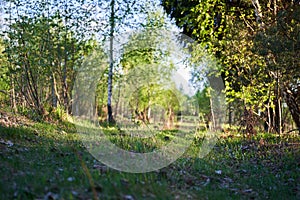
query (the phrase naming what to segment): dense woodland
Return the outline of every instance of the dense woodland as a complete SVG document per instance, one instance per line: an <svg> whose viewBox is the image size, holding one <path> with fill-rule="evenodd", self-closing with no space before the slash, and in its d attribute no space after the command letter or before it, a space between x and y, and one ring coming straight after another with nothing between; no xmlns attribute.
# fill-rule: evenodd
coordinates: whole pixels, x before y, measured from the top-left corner
<svg viewBox="0 0 300 200"><path fill-rule="evenodd" d="M0 193L4 191L2 198L37 199L68 199L73 197L80 199L143 199L145 194L148 199L197 199L203 190L204 199L219 198L230 194L232 198L258 199L275 198L281 191L284 198L300 198L299 171L300 95L300 0L163 0L159 1L109 0L98 1L90 0L2 0L0 10L0 154L2 173L6 174L1 182ZM119 146L130 151L145 152L158 148L169 141L177 130L193 129L199 134L191 147L181 160L165 169L150 174L134 176L113 171L93 160L83 148L75 135L74 121L75 117L88 121L96 122ZM16 175L13 169L40 171L38 165L25 164L23 169L20 163L33 159L37 153L41 156L50 156L59 168L52 168L45 162L48 170L56 174L58 180L41 178L48 175L36 174L42 181L42 185L48 183L52 186L43 188L37 185L32 188L26 186L19 177L29 177ZM193 158L195 148L201 145L203 133L209 130L222 132L214 151L203 162ZM172 78L173 73L177 73L179 60L190 74L188 82L194 93L188 93L182 85L178 86ZM132 129L143 135L143 128L150 128L157 132L156 139L139 141L126 138L123 133ZM74 177L64 170L73 168L73 160L68 151L74 152L74 159L82 171ZM272 182L283 189L279 191L264 186ZM20 155L20 161L10 161L9 156ZM69 161L60 165L56 154ZM145 183L148 188L142 191L137 185ZM161 197L170 188L174 189L174 193ZM68 186L63 190L64 186L74 182L77 186ZM258 175L263 169L268 176ZM55 183L59 189L50 189ZM91 189L78 188L80 184ZM7 183L21 186L5 186ZM260 186L255 180L261 178ZM14 166L9 173L8 166ZM243 172L249 181L243 179Z"/></svg>

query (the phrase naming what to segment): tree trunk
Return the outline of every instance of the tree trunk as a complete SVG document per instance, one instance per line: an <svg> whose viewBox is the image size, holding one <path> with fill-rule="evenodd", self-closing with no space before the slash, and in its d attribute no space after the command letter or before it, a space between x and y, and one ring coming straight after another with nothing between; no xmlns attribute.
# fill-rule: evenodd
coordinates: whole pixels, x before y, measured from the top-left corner
<svg viewBox="0 0 300 200"><path fill-rule="evenodd" d="M267 117L268 117L267 119L266 126L265 130L269 133L271 132L272 126L272 113L271 113L272 111L270 107L270 103L268 100L267 111Z"/></svg>
<svg viewBox="0 0 300 200"><path fill-rule="evenodd" d="M275 108L275 125L277 133L280 134L282 133L282 111L281 107L282 101L281 103L281 98L280 95L276 101Z"/></svg>
<svg viewBox="0 0 300 200"><path fill-rule="evenodd" d="M68 24L67 16L65 16L65 30L64 47L64 64L63 69L62 86L62 91L64 107L66 113L68 114L69 113L68 104L69 106L68 95L68 91L67 74L68 59L67 46L67 33L68 35L67 22ZM67 12L67 3L65 6L65 12Z"/></svg>
<svg viewBox="0 0 300 200"><path fill-rule="evenodd" d="M121 84L118 84L118 93L115 106L115 113L114 114L116 118L118 114L120 109L119 108L120 101L122 104L120 97L121 99ZM122 115L122 110L121 113Z"/></svg>
<svg viewBox="0 0 300 200"><path fill-rule="evenodd" d="M112 103L111 105L112 99L112 88L113 70L114 61L113 58L113 39L114 35L115 17L115 12L114 8L115 4L115 0L111 0L111 7L110 26L110 61L108 79L108 99L107 103L108 115L107 120L109 125L114 123L114 121L112 113Z"/></svg>
<svg viewBox="0 0 300 200"><path fill-rule="evenodd" d="M233 122L232 117L233 112L232 108L232 104L231 101L228 105L228 121L230 128L232 125L232 120Z"/></svg>
<svg viewBox="0 0 300 200"><path fill-rule="evenodd" d="M56 96L57 92L56 87L55 75L53 74L52 73L51 84L52 84L51 87L52 85L51 90L51 94L52 98L51 96L52 102L52 106L55 108L57 108L57 94Z"/></svg>
<svg viewBox="0 0 300 200"><path fill-rule="evenodd" d="M261 28L263 24L262 21L263 16L262 13L261 7L259 1L260 0L252 0L252 3L255 9L256 21L258 25L259 23L260 28Z"/></svg>
<svg viewBox="0 0 300 200"><path fill-rule="evenodd" d="M277 0L273 0L273 8L274 16L278 15L277 14ZM275 19L276 19L276 18L275 17Z"/></svg>
<svg viewBox="0 0 300 200"><path fill-rule="evenodd" d="M245 105L244 111L244 115L245 119L244 119L246 123L246 127L245 134L246 132L247 136L251 136L256 134L256 132L254 128L255 126L256 121L255 120L253 113L252 108L247 109Z"/></svg>
<svg viewBox="0 0 300 200"><path fill-rule="evenodd" d="M275 97L274 102L275 108L274 119L276 132L280 134L282 133L282 118L281 101L282 101L281 98L282 94L281 96L280 82L280 78L279 71L277 71L276 83L275 92Z"/></svg>
<svg viewBox="0 0 300 200"><path fill-rule="evenodd" d="M151 107L150 106L146 109L148 109L147 112L147 116L148 122L150 122L151 116Z"/></svg>
<svg viewBox="0 0 300 200"><path fill-rule="evenodd" d="M214 105L213 104L212 97L210 97L210 103L211 113L212 127L209 128L212 128L214 130L216 126L215 119L214 111L213 107Z"/></svg>
<svg viewBox="0 0 300 200"><path fill-rule="evenodd" d="M171 129L173 128L174 120L174 112L172 108L173 107L169 107L167 111L167 121L166 119L165 129Z"/></svg>
<svg viewBox="0 0 300 200"><path fill-rule="evenodd" d="M284 91L284 94L285 100L288 106L289 110L296 125L299 131L300 131L300 109L297 103L297 102L296 98L298 94L299 96L299 92L298 91L295 95L289 88L286 87Z"/></svg>
<svg viewBox="0 0 300 200"><path fill-rule="evenodd" d="M13 112L17 112L16 100L15 89L14 78L12 74L11 81L11 88L12 86L11 91L11 95L10 97L11 101L11 105Z"/></svg>
<svg viewBox="0 0 300 200"><path fill-rule="evenodd" d="M31 99L31 101L27 103L31 104L33 103L35 109L38 113L39 115L44 116L45 112L44 107L41 102L40 96L38 90L38 85L37 81L38 81L36 76L34 76L34 72L33 74L31 63L27 55L27 53L24 54L24 59L25 61L23 65L24 67L25 79L27 82L27 88L28 94L24 94L24 95L28 95L29 98L26 99ZM22 38L23 45L25 46L25 42ZM35 73L37 73L36 71Z"/></svg>

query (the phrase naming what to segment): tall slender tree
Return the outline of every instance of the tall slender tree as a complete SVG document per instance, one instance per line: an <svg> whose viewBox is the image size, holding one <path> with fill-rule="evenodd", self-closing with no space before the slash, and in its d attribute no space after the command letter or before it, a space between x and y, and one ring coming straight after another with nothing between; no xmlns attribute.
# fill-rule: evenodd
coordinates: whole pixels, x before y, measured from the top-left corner
<svg viewBox="0 0 300 200"><path fill-rule="evenodd" d="M110 3L111 8L110 13L111 13L110 18L110 43L109 47L110 55L110 60L108 76L108 95L107 106L108 114L107 119L109 124L115 123L114 122L112 111L112 90L113 72L114 61L113 52L114 39L115 25L115 4L115 0L111 0L111 5Z"/></svg>
<svg viewBox="0 0 300 200"><path fill-rule="evenodd" d="M134 15L132 14L137 14L143 10L143 2L137 2L134 0L119 1L117 0L110 0L109 7L109 11L110 15L109 16L109 55L110 65L109 63L107 90L108 93L107 98L107 122L112 125L115 121L113 115L112 105L113 83L113 78L115 62L114 53L114 43L115 33L119 34L123 31L121 29L127 26L128 27L134 27L134 24L129 24L128 19L129 19Z"/></svg>

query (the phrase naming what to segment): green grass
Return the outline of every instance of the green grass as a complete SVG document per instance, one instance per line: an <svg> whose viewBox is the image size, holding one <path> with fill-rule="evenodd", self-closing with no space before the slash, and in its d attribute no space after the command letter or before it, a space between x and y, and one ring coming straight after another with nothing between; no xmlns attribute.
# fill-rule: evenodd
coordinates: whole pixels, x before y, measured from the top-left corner
<svg viewBox="0 0 300 200"><path fill-rule="evenodd" d="M14 128L8 128L0 126L0 163L0 199L104 199L147 199L300 199L300 157L299 146L300 140L299 136L278 136L271 134L260 134L250 139L234 136L221 139L210 153L202 159L197 157L202 140L200 135L192 144L185 154L175 162L160 170L153 172L138 174L127 173L108 168L90 155L82 143L80 137L77 133L74 125L65 122L56 124L44 123L37 123L33 125ZM123 135L115 128L105 128L103 132L117 145L128 150L140 152L147 152L166 144L171 140L175 132L161 131L153 138L134 139ZM9 141L14 145L10 147Z"/></svg>

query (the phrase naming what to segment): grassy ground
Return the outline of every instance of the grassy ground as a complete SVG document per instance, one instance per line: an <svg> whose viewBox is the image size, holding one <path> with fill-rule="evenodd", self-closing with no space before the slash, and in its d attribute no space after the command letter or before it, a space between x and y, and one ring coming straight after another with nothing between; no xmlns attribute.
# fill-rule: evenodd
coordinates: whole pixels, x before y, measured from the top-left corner
<svg viewBox="0 0 300 200"><path fill-rule="evenodd" d="M300 153L299 148L300 136L278 136L270 134L260 134L250 139L244 138L234 134L220 139L212 151L203 159L196 157L202 140L195 140L193 144L183 156L172 164L158 171L140 174L133 174L116 171L107 167L96 160L88 153L79 139L74 126L69 123L33 123L12 128L0 126L0 199L125 199L129 200L134 199L300 199ZM105 132L111 135L111 140L126 148L125 144L120 144L125 140L118 140L117 130L111 129ZM160 143L167 139L161 134L171 134L166 132L159 134ZM154 143L149 146L153 148Z"/></svg>

